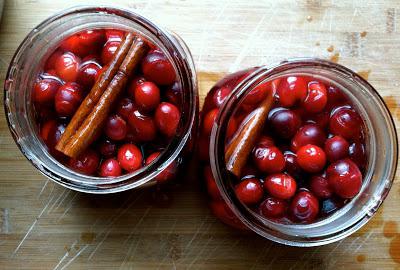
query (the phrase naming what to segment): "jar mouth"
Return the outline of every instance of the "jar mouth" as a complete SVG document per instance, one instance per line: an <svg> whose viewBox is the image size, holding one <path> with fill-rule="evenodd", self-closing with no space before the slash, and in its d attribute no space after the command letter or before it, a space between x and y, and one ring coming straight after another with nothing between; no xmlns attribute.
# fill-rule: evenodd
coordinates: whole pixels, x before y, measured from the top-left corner
<svg viewBox="0 0 400 270"><path fill-rule="evenodd" d="M295 246L315 246L327 244L341 239L354 232L367 222L375 213L386 197L393 182L397 167L398 146L396 131L392 117L382 98L374 88L364 79L346 67L329 61L313 58L293 58L268 67L262 66L250 74L237 85L220 109L212 130L210 144L210 164L218 187L224 200L236 216L249 228L264 237L283 244ZM292 74L297 75L311 75L327 79L343 87L346 83L349 89L344 89L345 94L354 102L357 109L361 114L368 132L367 145L369 145L368 164L363 180L361 191L342 208L329 216L308 224L283 224L266 219L241 203L235 195L232 183L232 177L225 167L224 148L227 127L232 111L239 106L244 96L259 84ZM385 133L386 141L381 136L380 132ZM384 131L380 130L382 126L386 127ZM379 151L377 145L384 149ZM380 126L375 122L381 121Z"/></svg>
<svg viewBox="0 0 400 270"><path fill-rule="evenodd" d="M30 32L18 47L9 66L4 87L4 106L9 128L16 143L27 159L43 174L62 185L75 190L90 193L110 193L117 192L146 184L171 164L178 156L189 139L190 131L194 128L197 106L196 102L197 90L197 79L193 62L188 48L180 38L158 26L143 16L126 9L104 6L81 6L68 9L54 15L43 21ZM15 105L12 91L18 91L18 85L22 79L30 81L26 78L22 78L21 71L28 68L27 77L37 75L45 56L36 58L42 60L33 63L34 67L29 67L21 60L35 49L35 44L43 40L53 44L46 53L48 57L57 44L64 38L82 30L93 28L111 28L137 33L154 43L162 50L174 67L183 95L182 100L181 117L176 134L171 140L168 145L152 163L138 170L121 176L108 178L83 175L70 169L59 162L49 154L43 142L38 136L37 127L35 127L29 97L22 106L26 109L25 115L18 115L14 113ZM40 145L42 149L40 155L33 151L26 143L26 138L19 124L25 119L26 123L24 127L28 128L35 145ZM56 33L59 32L55 39L49 39L50 33ZM73 22L70 28L66 29L61 25ZM51 163L50 167L42 158Z"/></svg>

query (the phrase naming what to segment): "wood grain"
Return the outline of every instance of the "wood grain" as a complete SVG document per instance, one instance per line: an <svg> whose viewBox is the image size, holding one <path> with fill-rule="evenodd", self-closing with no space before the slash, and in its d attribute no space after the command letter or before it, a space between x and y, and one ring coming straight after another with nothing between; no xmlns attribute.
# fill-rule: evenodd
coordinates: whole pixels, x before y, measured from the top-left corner
<svg viewBox="0 0 400 270"><path fill-rule="evenodd" d="M0 110L0 269L273 269L399 269L400 265L388 255L391 245L400 239L399 231L383 234L383 229L388 221L399 222L400 184L398 176L386 201L376 216L360 231L342 241L323 247L303 249L287 247L273 243L250 233L238 232L219 223L210 213L196 173L189 174L182 184L155 200L153 190L136 190L108 196L93 196L74 192L60 187L39 174L25 159L15 145L8 130L3 110ZM226 73L252 66L273 63L293 56L311 56L329 59L333 57L340 63L362 73L387 101L399 128L400 76L400 60L398 51L400 42L400 11L398 0L376 1L292 0L270 1L194 1L129 0L123 1L109 1L139 12L179 34L189 44L199 72L201 101L215 81ZM0 79L3 84L8 64L19 43L32 28L53 13L82 2L80 1L29 0L6 1L0 31ZM95 4L103 1L85 1Z"/></svg>

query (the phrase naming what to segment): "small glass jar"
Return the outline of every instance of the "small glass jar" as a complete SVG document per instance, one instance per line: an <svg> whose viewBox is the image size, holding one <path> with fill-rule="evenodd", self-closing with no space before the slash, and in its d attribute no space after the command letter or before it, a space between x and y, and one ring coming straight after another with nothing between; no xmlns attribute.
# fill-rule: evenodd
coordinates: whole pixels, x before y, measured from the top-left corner
<svg viewBox="0 0 400 270"><path fill-rule="evenodd" d="M198 116L198 104L197 79L193 60L188 48L181 38L174 33L161 28L142 16L127 10L116 8L99 6L101 7L80 7L63 11L45 20L31 31L23 41L17 50L9 66L4 88L5 110L9 126L15 141L26 158L43 174L61 185L78 191L90 193L112 193L155 184L155 177L173 162L183 164L184 156L190 153L193 146L197 128ZM173 65L182 93L181 119L176 134L165 149L154 162L136 171L117 177L106 178L83 175L72 170L60 163L48 153L44 144L38 136L38 127L34 120L31 97L31 91L35 78L43 66L45 61L63 39L83 30L101 28L117 29L137 33L159 47Z"/></svg>
<svg viewBox="0 0 400 270"><path fill-rule="evenodd" d="M386 197L392 185L395 175L398 157L398 145L395 125L387 107L378 93L369 83L352 71L340 65L328 61L310 58L288 60L269 67L264 66L243 71L229 75L216 84L211 90L205 101L205 112L220 102L219 111L213 126L209 141L201 138L199 142L201 150L209 143L209 153L203 150L199 152L201 159L210 165L216 184L225 204L229 209L212 205L212 211L217 215L223 216L221 220L235 227L250 229L262 236L273 241L292 246L316 246L323 245L337 241L351 234L363 226L376 212ZM365 142L367 153L367 163L360 192L342 207L332 214L309 224L299 224L275 222L260 215L247 206L240 202L235 193L233 176L226 169L225 153L226 137L229 131L228 126L234 112L242 103L247 94L258 86L286 76L309 76L328 83L340 89L346 96L361 116L366 130ZM212 185L208 185L208 193L215 199L211 202L216 202Z"/></svg>

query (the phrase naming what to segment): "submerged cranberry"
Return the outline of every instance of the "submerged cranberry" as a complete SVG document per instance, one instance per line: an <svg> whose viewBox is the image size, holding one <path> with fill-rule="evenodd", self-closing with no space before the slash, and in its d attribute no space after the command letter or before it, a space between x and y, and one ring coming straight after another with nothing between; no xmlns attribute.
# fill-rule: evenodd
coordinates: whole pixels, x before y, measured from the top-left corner
<svg viewBox="0 0 400 270"><path fill-rule="evenodd" d="M321 171L324 167L326 163L326 156L323 150L319 147L315 145L307 144L299 149L296 153L297 157L297 161L300 167L304 170L311 173L315 173Z"/></svg>
<svg viewBox="0 0 400 270"><path fill-rule="evenodd" d="M82 57L88 54L98 50L102 46L106 39L104 29L96 29L94 30L85 30L78 33L68 38L61 43L60 47L66 51L74 52L73 53Z"/></svg>
<svg viewBox="0 0 400 270"><path fill-rule="evenodd" d="M40 80L35 83L33 93L33 97L34 101L40 104L44 104L49 105L53 103L56 94L58 89L62 84L58 80L50 78L45 78Z"/></svg>
<svg viewBox="0 0 400 270"><path fill-rule="evenodd" d="M160 102L160 91L158 87L153 83L148 81L140 84L136 85L134 92L134 99L136 104L139 108L141 110L145 112L148 112L153 110L156 109Z"/></svg>
<svg viewBox="0 0 400 270"><path fill-rule="evenodd" d="M306 98L307 94L307 85L303 77L289 76L281 80L279 85L277 89L277 94L279 101L280 105L284 107L291 107L295 105L298 101L302 101Z"/></svg>
<svg viewBox="0 0 400 270"><path fill-rule="evenodd" d="M123 40L125 34L124 33L123 31L114 29L107 29L106 31L105 29L106 40L109 41L122 41L122 38Z"/></svg>
<svg viewBox="0 0 400 270"><path fill-rule="evenodd" d="M179 83L176 80L173 85L172 83L172 86L168 87L166 91L165 92L165 96L167 100L168 101L175 105L179 107L182 105L182 90Z"/></svg>
<svg viewBox="0 0 400 270"><path fill-rule="evenodd" d="M335 136L326 140L324 149L327 157L330 162L333 162L337 160L342 159L348 156L349 152L349 144L343 137L339 136Z"/></svg>
<svg viewBox="0 0 400 270"><path fill-rule="evenodd" d="M309 192L307 191L301 191L294 197L290 205L289 209L292 216L292 217L301 222L305 222L309 223L315 220L319 212L319 202L317 198Z"/></svg>
<svg viewBox="0 0 400 270"><path fill-rule="evenodd" d="M327 105L328 109L331 109L336 106L346 101L346 99L343 93L337 88L333 86L329 86L328 89L328 103Z"/></svg>
<svg viewBox="0 0 400 270"><path fill-rule="evenodd" d="M63 51L59 49L55 50L46 61L45 65L45 69L48 70L54 70L55 66L55 64L58 59L63 53Z"/></svg>
<svg viewBox="0 0 400 270"><path fill-rule="evenodd" d="M285 161L285 170L296 179L298 179L298 180L302 178L304 173L297 161L297 155L289 151L285 151L284 155Z"/></svg>
<svg viewBox="0 0 400 270"><path fill-rule="evenodd" d="M155 139L156 138L157 130L156 124L153 118L149 116L145 115L141 113L137 110L134 110L128 117L128 123L135 136L135 138L141 141L151 141Z"/></svg>
<svg viewBox="0 0 400 270"><path fill-rule="evenodd" d="M266 147L260 146L256 148L255 148L253 152L253 160L256 166L261 172L268 173L277 173L282 171L285 166L285 161L284 157L282 153L277 147L273 146L268 146Z"/></svg>
<svg viewBox="0 0 400 270"><path fill-rule="evenodd" d="M334 112L330 119L329 128L331 132L336 135L339 135L346 139L350 140L354 140L360 138L361 134L362 124L362 120L358 113L353 110L346 108L342 108Z"/></svg>
<svg viewBox="0 0 400 270"><path fill-rule="evenodd" d="M235 193L238 199L244 204L248 205L252 205L256 204L262 199L264 192L263 188L260 181L256 178L249 178L241 181L235 188Z"/></svg>
<svg viewBox="0 0 400 270"><path fill-rule="evenodd" d="M266 82L268 83L263 83L257 86L250 91L245 97L243 101L243 104L252 106L257 104L264 100L269 90L270 92L271 90L270 88L272 87L270 82Z"/></svg>
<svg viewBox="0 0 400 270"><path fill-rule="evenodd" d="M75 159L76 158L71 158L69 162L69 166L74 170L87 175L92 175L96 172L99 165L100 158L98 154L94 150L88 149L88 150L81 154Z"/></svg>
<svg viewBox="0 0 400 270"><path fill-rule="evenodd" d="M291 144L291 149L295 152L296 152L303 146L308 144L312 144L318 146L323 146L326 138L325 132L318 126L315 124L306 124L299 129L293 138Z"/></svg>
<svg viewBox="0 0 400 270"><path fill-rule="evenodd" d="M175 135L180 119L181 115L179 109L174 105L170 103L166 102L161 102L163 103L160 103L155 112L155 123L158 129L162 134L167 136L168 137L172 137Z"/></svg>
<svg viewBox="0 0 400 270"><path fill-rule="evenodd" d="M289 139L295 135L301 124L301 120L298 114L291 110L282 108L282 109L278 108L278 109L270 114L269 120L272 130L276 135L286 139Z"/></svg>
<svg viewBox="0 0 400 270"><path fill-rule="evenodd" d="M315 81L308 83L308 94L304 101L302 105L306 110L307 111L311 113L317 113L322 111L325 107L327 103L327 91L323 83Z"/></svg>
<svg viewBox="0 0 400 270"><path fill-rule="evenodd" d="M256 145L256 149L258 147L262 147L266 148L264 147L274 146L274 142L272 138L268 136L262 135L257 141L255 145Z"/></svg>
<svg viewBox="0 0 400 270"><path fill-rule="evenodd" d="M281 199L289 199L295 194L297 185L296 186L296 181L290 176L288 174L282 173L278 173L280 174L274 174L267 177L264 182L264 187L267 192L274 197Z"/></svg>
<svg viewBox="0 0 400 270"><path fill-rule="evenodd" d="M101 68L101 67L98 63L94 62L86 62L81 65L78 72L77 80L79 84L88 89L90 89L94 84L96 80L97 76L98 73Z"/></svg>
<svg viewBox="0 0 400 270"><path fill-rule="evenodd" d="M139 169L142 165L143 156L140 150L136 145L132 144L124 144L119 148L117 158L118 156L118 161L121 167L125 170L129 172L135 171L135 170Z"/></svg>
<svg viewBox="0 0 400 270"><path fill-rule="evenodd" d="M335 193L342 198L347 199L352 198L358 194L361 188L362 182L362 175L359 169L356 164L352 161L347 158L346 159L340 160L336 162L331 164L327 169L327 178L330 186Z"/></svg>
<svg viewBox="0 0 400 270"><path fill-rule="evenodd" d="M269 197L266 199L260 204L259 209L260 214L265 217L270 218L278 218L284 216L287 210L288 206L287 202L284 200L272 197Z"/></svg>
<svg viewBox="0 0 400 270"><path fill-rule="evenodd" d="M322 198L328 198L332 196L332 191L330 187L329 186L328 180L327 180L325 175L314 175L316 176L312 176L310 182L310 189L317 197Z"/></svg>
<svg viewBox="0 0 400 270"><path fill-rule="evenodd" d="M120 166L117 160L113 158L109 158L109 159L104 160L101 164L99 172L100 176L105 177L116 177L121 175L122 171Z"/></svg>
<svg viewBox="0 0 400 270"><path fill-rule="evenodd" d="M364 144L360 143L354 143L350 145L349 150L349 154L350 158L353 162L357 164L357 166L361 169L365 169L367 162L366 150Z"/></svg>
<svg viewBox="0 0 400 270"><path fill-rule="evenodd" d="M232 88L224 86L226 87L222 87L216 90L213 96L213 100L215 105L217 108L221 107L221 106L227 98L231 92L231 89Z"/></svg>
<svg viewBox="0 0 400 270"><path fill-rule="evenodd" d="M131 114L135 111L135 107L131 99L129 98L124 98L120 100L117 106L117 114L119 115L126 120L128 120L130 114Z"/></svg>
<svg viewBox="0 0 400 270"><path fill-rule="evenodd" d="M104 46L101 54L102 64L105 65L106 65L112 60L113 56L119 47L121 43L120 41L108 41Z"/></svg>
<svg viewBox="0 0 400 270"><path fill-rule="evenodd" d="M55 96L55 107L57 114L61 117L68 117L73 115L78 108L84 98L83 94L83 90L81 88L77 83L69 82L59 88L58 88L57 92Z"/></svg>
<svg viewBox="0 0 400 270"><path fill-rule="evenodd" d="M211 170L210 166L206 166L204 169L204 174L207 190L209 196L216 200L222 200L222 197L220 193L214 178Z"/></svg>
<svg viewBox="0 0 400 270"><path fill-rule="evenodd" d="M159 85L168 85L174 83L176 76L176 74L173 66L166 56L159 50L151 50L145 57L142 61L142 72L144 76L147 80L151 81Z"/></svg>
<svg viewBox="0 0 400 270"><path fill-rule="evenodd" d="M117 146L114 142L107 140L103 140L105 141L100 142L99 147L100 154L104 157L109 158L115 156L117 152Z"/></svg>
<svg viewBox="0 0 400 270"><path fill-rule="evenodd" d="M80 63L80 58L75 55L69 52L66 52L58 57L54 64L54 68L58 76L64 81L68 82L72 82L76 81L78 74L79 67Z"/></svg>
<svg viewBox="0 0 400 270"><path fill-rule="evenodd" d="M155 179L158 183L162 183L172 179L175 177L177 170L177 165L175 161L174 161L169 165L160 173L155 177ZM148 165L154 161L160 154L160 152L154 152L147 157L145 164Z"/></svg>
<svg viewBox="0 0 400 270"><path fill-rule="evenodd" d="M126 137L127 131L127 126L125 120L123 120L120 116L116 115L112 115L107 118L105 125L105 132L106 136L112 140L118 141L122 140Z"/></svg>

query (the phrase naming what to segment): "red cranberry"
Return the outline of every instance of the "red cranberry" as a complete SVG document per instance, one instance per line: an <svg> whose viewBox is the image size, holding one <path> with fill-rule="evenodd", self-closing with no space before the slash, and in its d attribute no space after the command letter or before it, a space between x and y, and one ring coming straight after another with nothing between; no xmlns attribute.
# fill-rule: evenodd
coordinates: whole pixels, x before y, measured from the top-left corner
<svg viewBox="0 0 400 270"><path fill-rule="evenodd" d="M155 177L155 179L158 183L162 183L172 179L176 176L177 169L177 165L175 161L174 160L171 164ZM147 157L145 164L148 165L154 161L160 154L160 152L154 152Z"/></svg>
<svg viewBox="0 0 400 270"><path fill-rule="evenodd" d="M296 181L289 175L284 173L280 173L278 174L269 175L265 180L264 183L264 187L267 192L274 197L281 199L289 199L295 194L297 185L296 186Z"/></svg>
<svg viewBox="0 0 400 270"><path fill-rule="evenodd" d="M268 136L262 135L257 141L255 145L257 146L255 147L262 147L266 148L264 147L274 146L274 142L272 138Z"/></svg>
<svg viewBox="0 0 400 270"><path fill-rule="evenodd" d="M163 103L160 103L155 112L155 123L157 127L160 132L168 137L173 137L175 134L181 117L179 109L174 105L170 103L166 102L161 102Z"/></svg>
<svg viewBox="0 0 400 270"><path fill-rule="evenodd" d="M283 138L288 139L294 136L299 128L301 124L301 120L299 116L293 111L289 109L283 109L283 108L275 111L271 114L269 118L269 122L274 133L278 136Z"/></svg>
<svg viewBox="0 0 400 270"><path fill-rule="evenodd" d="M140 76L136 76L132 78L127 89L127 92L130 98L134 99L135 97L135 90L137 87L147 81L146 80L144 77Z"/></svg>
<svg viewBox="0 0 400 270"><path fill-rule="evenodd" d="M105 41L105 33L103 29L98 29L94 30L85 30L78 33L68 38L62 42L60 46L63 50L73 52L73 53L82 57L99 49Z"/></svg>
<svg viewBox="0 0 400 270"><path fill-rule="evenodd" d="M40 130L40 135L41 137L45 143L50 149L55 147L65 129L66 128L62 125L57 123L57 121L53 120L49 120L42 124Z"/></svg>
<svg viewBox="0 0 400 270"><path fill-rule="evenodd" d="M77 80L79 84L88 89L92 88L96 80L97 76L98 73L101 68L101 66L95 62L87 62L82 65L79 68Z"/></svg>
<svg viewBox="0 0 400 270"><path fill-rule="evenodd" d="M218 88L215 92L213 96L214 103L217 108L219 108L225 101L231 92L231 88L224 86L225 87Z"/></svg>
<svg viewBox="0 0 400 270"><path fill-rule="evenodd" d="M158 50L151 50L142 61L142 72L145 78L159 85L169 85L174 83L176 76L174 68L172 64L162 52Z"/></svg>
<svg viewBox="0 0 400 270"><path fill-rule="evenodd" d="M311 177L310 184L310 191L318 197L324 199L328 198L332 196L332 191L330 187L329 186L328 180L327 180L325 175L324 174L320 175L316 175Z"/></svg>
<svg viewBox="0 0 400 270"><path fill-rule="evenodd" d="M113 158L109 158L109 159L104 160L101 164L99 172L100 176L105 177L116 177L121 175L122 171L120 166L117 160Z"/></svg>
<svg viewBox="0 0 400 270"><path fill-rule="evenodd" d="M40 104L52 104L54 101L54 99L58 89L61 85L61 84L58 80L47 78L45 78L40 80L35 83L34 88L33 95L34 101Z"/></svg>
<svg viewBox="0 0 400 270"><path fill-rule="evenodd" d="M308 94L302 105L306 110L307 111L311 113L317 113L323 111L327 103L327 91L323 83L315 81L313 81L308 84Z"/></svg>
<svg viewBox="0 0 400 270"><path fill-rule="evenodd" d="M315 145L307 144L299 149L296 154L297 156L297 160L300 167L304 170L311 173L315 173L321 171L324 167L326 163L326 155L323 150L319 147Z"/></svg>
<svg viewBox="0 0 400 270"><path fill-rule="evenodd" d="M181 107L182 103L182 91L178 82L173 82L175 83L171 85L173 86L168 87L166 91L165 92L165 96L168 102L170 102L178 107Z"/></svg>
<svg viewBox="0 0 400 270"><path fill-rule="evenodd" d="M219 190L212 173L210 166L206 166L204 169L204 175L206 183L206 185L208 193L213 199L218 200L222 199L222 197Z"/></svg>
<svg viewBox="0 0 400 270"><path fill-rule="evenodd" d="M333 86L329 86L328 89L327 93L328 95L328 102L327 106L329 110L330 109L346 101L346 99L343 93L337 88Z"/></svg>
<svg viewBox="0 0 400 270"><path fill-rule="evenodd" d="M104 140L99 144L99 148L100 154L104 157L109 158L115 156L117 152L117 147L115 143L108 140Z"/></svg>
<svg viewBox="0 0 400 270"><path fill-rule="evenodd" d="M101 57L103 65L107 65L112 60L113 56L119 47L121 42L119 41L108 41L104 46L101 55Z"/></svg>
<svg viewBox="0 0 400 270"><path fill-rule="evenodd" d="M76 81L78 74L79 67L80 63L80 59L76 56L73 54L69 52L68 52L59 56L59 58L55 61L55 65L54 68L57 74L63 81L70 82Z"/></svg>
<svg viewBox="0 0 400 270"><path fill-rule="evenodd" d="M354 143L350 145L349 150L350 159L355 163L357 164L357 166L361 169L365 169L367 161L366 152L364 144L360 143Z"/></svg>
<svg viewBox="0 0 400 270"><path fill-rule="evenodd" d="M284 107L292 107L298 101L302 101L306 98L307 94L307 85L305 81L302 77L289 76L289 77L282 79L281 80L277 89L277 95L279 99L279 103Z"/></svg>
<svg viewBox="0 0 400 270"><path fill-rule="evenodd" d="M289 151L285 151L284 155L285 161L285 171L286 171L291 175L297 179L301 179L303 175L303 172L297 161L297 155Z"/></svg>
<svg viewBox="0 0 400 270"><path fill-rule="evenodd" d="M126 120L128 120L130 114L132 114L135 110L134 104L133 103L131 99L127 98L124 98L120 100L117 106L117 114L119 115Z"/></svg>
<svg viewBox="0 0 400 270"><path fill-rule="evenodd" d="M135 171L135 170L139 169L142 165L142 161L143 157L141 152L139 148L136 145L132 144L124 144L119 148L117 158L118 156L118 161L121 167L125 170L129 172Z"/></svg>
<svg viewBox="0 0 400 270"><path fill-rule="evenodd" d="M266 82L268 83L263 83L257 86L250 91L245 97L242 104L252 106L256 105L261 102L260 101L264 100L271 86L270 82Z"/></svg>
<svg viewBox="0 0 400 270"><path fill-rule="evenodd" d="M74 170L81 173L88 175L93 175L97 170L99 163L100 159L98 154L94 150L88 149L88 150L79 155L76 159L72 158L71 158L69 162L69 166Z"/></svg>
<svg viewBox="0 0 400 270"><path fill-rule="evenodd" d="M327 157L330 162L333 162L337 160L342 159L348 156L349 150L349 144L343 137L339 136L335 136L326 140L324 149Z"/></svg>
<svg viewBox="0 0 400 270"><path fill-rule="evenodd" d="M141 141L151 141L155 139L156 137L157 131L156 124L153 118L149 116L145 115L141 113L137 110L135 110L129 115L128 120L129 126L130 126L136 139L140 140Z"/></svg>
<svg viewBox="0 0 400 270"><path fill-rule="evenodd" d="M292 216L297 220L301 222L305 222L309 223L315 220L319 212L319 202L317 198L309 192L307 191L301 191L294 197L290 205L289 209Z"/></svg>
<svg viewBox="0 0 400 270"><path fill-rule="evenodd" d="M112 115L107 118L105 125L105 133L107 137L115 141L122 140L126 137L127 130L127 126L125 120L123 120L120 116L116 115Z"/></svg>
<svg viewBox="0 0 400 270"><path fill-rule="evenodd" d="M239 229L246 230L247 228L233 213L224 201L219 200L217 201L213 201L210 203L210 207L213 214L220 220L224 223L235 228Z"/></svg>
<svg viewBox="0 0 400 270"><path fill-rule="evenodd" d="M326 130L329 124L330 116L329 112L323 111L325 112L323 112L316 114L309 115L307 121L309 123L314 123L320 127L320 128Z"/></svg>
<svg viewBox="0 0 400 270"><path fill-rule="evenodd" d="M288 205L286 201L284 200L272 197L269 197L266 199L260 204L259 209L260 214L265 217L270 218L278 218L284 216L285 212L287 211Z"/></svg>
<svg viewBox="0 0 400 270"><path fill-rule="evenodd" d="M263 195L263 188L259 180L255 178L251 178L243 180L235 187L235 192L238 199L243 203L247 205L252 205L256 204L262 199Z"/></svg>
<svg viewBox="0 0 400 270"><path fill-rule="evenodd" d="M343 198L348 199L355 197L359 192L361 188L362 182L362 175L358 167L354 162L347 158L346 159L340 160L330 165L327 170L327 178L330 186L335 193L339 196Z"/></svg>
<svg viewBox="0 0 400 270"><path fill-rule="evenodd" d="M202 126L202 132L204 136L208 136L211 134L212 128L217 117L219 111L218 109L214 109L210 111L204 116Z"/></svg>
<svg viewBox="0 0 400 270"><path fill-rule="evenodd" d="M55 50L46 61L45 65L45 69L48 70L54 70L56 61L60 58L63 53L63 51L59 49Z"/></svg>
<svg viewBox="0 0 400 270"><path fill-rule="evenodd" d="M59 116L64 117L68 117L73 115L78 108L81 103L83 99L83 92L80 86L75 83L69 82L59 88L55 96L55 108Z"/></svg>
<svg viewBox="0 0 400 270"><path fill-rule="evenodd" d="M282 153L277 147L273 146L268 146L270 147L258 147L254 149L253 154L253 160L258 169L264 173L277 173L282 171L285 166L285 161L284 157Z"/></svg>
<svg viewBox="0 0 400 270"><path fill-rule="evenodd" d="M134 99L137 106L143 111L148 112L153 110L156 109L160 102L160 91L158 87L153 83L148 81L137 85L134 91Z"/></svg>
<svg viewBox="0 0 400 270"><path fill-rule="evenodd" d="M107 29L105 32L107 42L108 41L122 41L122 40L124 37L124 32L120 30L111 29Z"/></svg>
<svg viewBox="0 0 400 270"><path fill-rule="evenodd" d="M342 108L338 110L331 116L329 126L331 133L342 136L344 139L352 140L360 138L361 134L362 120L358 113L350 109L346 108Z"/></svg>
<svg viewBox="0 0 400 270"><path fill-rule="evenodd" d="M309 144L313 144L319 146L323 146L326 138L326 136L324 132L320 127L315 124L306 124L300 128L292 139L291 148L294 152L296 152L303 146Z"/></svg>

